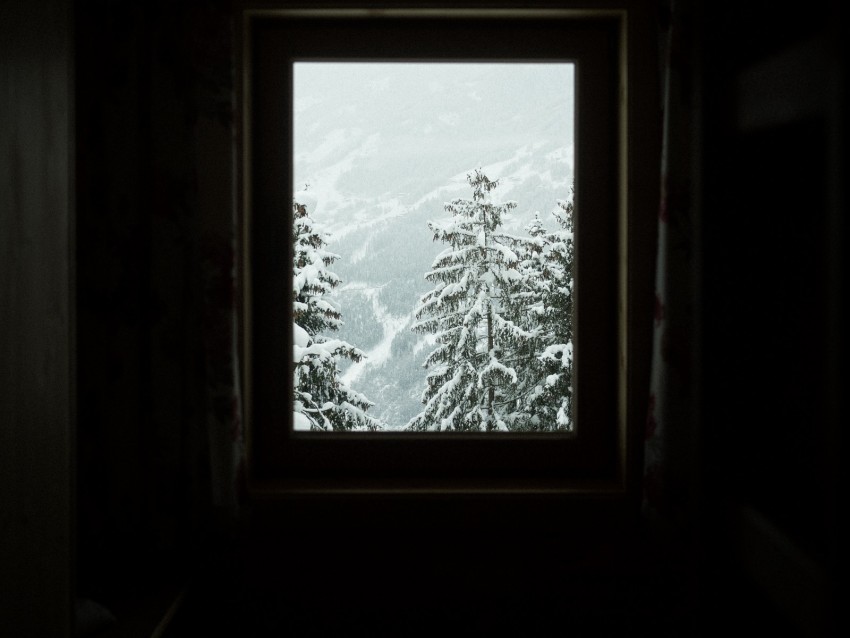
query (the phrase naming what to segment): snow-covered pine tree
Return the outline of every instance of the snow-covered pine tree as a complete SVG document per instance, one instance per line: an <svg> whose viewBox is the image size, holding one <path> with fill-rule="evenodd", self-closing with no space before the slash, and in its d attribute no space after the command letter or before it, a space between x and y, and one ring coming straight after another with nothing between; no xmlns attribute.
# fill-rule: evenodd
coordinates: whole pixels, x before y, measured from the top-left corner
<svg viewBox="0 0 850 638"><path fill-rule="evenodd" d="M573 272L574 250L573 222L574 216L574 193L572 189L568 200L559 200L553 214L560 228L546 233L539 224L532 224L529 231L538 248L530 260L524 262L525 281L529 284L528 292L537 326L534 342L536 355L530 365L522 370L519 392L523 399L526 416L523 429L538 431L572 431L574 427L572 412L573 332Z"/></svg>
<svg viewBox="0 0 850 638"><path fill-rule="evenodd" d="M364 356L362 351L341 340L328 338L320 333L337 330L341 323L341 311L325 296L341 283L339 277L328 269L339 256L326 250L327 241L323 233L316 230L306 205L293 200L293 233L294 243L293 266L294 412L295 429L302 430L339 431L380 429L383 425L365 412L373 403L341 382L338 362L341 357L357 362Z"/></svg>
<svg viewBox="0 0 850 638"><path fill-rule="evenodd" d="M536 212L533 221L526 226L527 238L515 238L514 249L519 257L518 270L522 276L508 295L503 297L503 315L524 338L515 340L510 362L517 374L517 380L512 389L513 414L512 431L534 431L550 429L541 422L537 400L541 393L546 367L540 356L552 336L544 325L548 292L551 286L551 275L548 268L551 240L540 218Z"/></svg>
<svg viewBox="0 0 850 638"><path fill-rule="evenodd" d="M510 430L514 420L512 390L517 378L515 370L504 361L527 334L502 316L503 298L521 284L517 256L511 247L517 239L499 231L504 214L516 207L514 201L498 206L491 202L490 193L498 185L498 181L490 181L480 169L466 177L473 191L473 199L457 199L445 205L445 210L453 215L450 219L428 223L434 238L450 245L438 255L425 277L436 286L421 298L415 312L414 331L436 335L437 346L426 359L424 365L428 369L427 386L421 398L425 409L407 424L406 430L483 431Z"/></svg>

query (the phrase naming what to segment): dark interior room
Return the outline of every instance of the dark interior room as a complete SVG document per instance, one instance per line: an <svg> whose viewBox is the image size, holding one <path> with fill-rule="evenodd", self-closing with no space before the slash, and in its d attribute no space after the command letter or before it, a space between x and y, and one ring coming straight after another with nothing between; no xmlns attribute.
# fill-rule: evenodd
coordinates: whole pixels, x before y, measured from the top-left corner
<svg viewBox="0 0 850 638"><path fill-rule="evenodd" d="M845 327L847 18L839 0L819 0L787 6L760 0L507 0L440 2L436 0L3 0L0 11L0 635L15 638L416 635L653 636L769 635L807 638L849 635L840 582L845 582L846 497L842 497L847 345ZM249 121L262 107L245 107L247 9L375 9L339 19L354 31L381 19L381 10L470 10L541 11L540 24L572 9L583 20L589 9L619 20L623 75L621 165L632 176L617 187L624 209L644 210L622 226L624 310L621 393L601 401L623 417L609 469L617 484L523 478L517 470L474 482L349 481L341 470L300 482L264 481L261 410L244 388L264 383L245 361L260 350L246 335L263 319L246 310L251 279L243 225L252 187L262 192L263 168L248 172ZM538 22L516 20L523 39ZM487 41L471 29L472 48Z"/></svg>

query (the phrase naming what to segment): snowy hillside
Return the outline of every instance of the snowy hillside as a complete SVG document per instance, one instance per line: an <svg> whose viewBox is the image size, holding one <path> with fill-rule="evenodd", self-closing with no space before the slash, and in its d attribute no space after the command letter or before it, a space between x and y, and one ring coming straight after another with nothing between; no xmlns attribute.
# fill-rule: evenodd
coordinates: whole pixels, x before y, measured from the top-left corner
<svg viewBox="0 0 850 638"><path fill-rule="evenodd" d="M444 245L432 242L426 222L447 217L443 204L457 197L471 197L466 175L478 167L501 184L494 194L496 200L514 200L519 204L504 230L519 234L538 210L545 225L555 227L550 214L558 199L567 198L573 174L573 66L564 64L407 64L299 63L295 65L295 188L308 191L314 222L330 234L328 249L341 256L333 267L344 283L333 292L345 325L337 335L365 352L368 357L345 371L344 381L376 403L369 412L393 427L401 427L421 410L420 398L426 381L422 363L431 346L427 337L410 331L413 307L430 286L423 277Z"/></svg>

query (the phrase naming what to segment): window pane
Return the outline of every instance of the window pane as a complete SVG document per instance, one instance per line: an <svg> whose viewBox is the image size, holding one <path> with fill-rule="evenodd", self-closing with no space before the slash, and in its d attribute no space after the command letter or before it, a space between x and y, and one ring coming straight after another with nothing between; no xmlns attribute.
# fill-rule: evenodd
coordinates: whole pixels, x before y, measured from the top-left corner
<svg viewBox="0 0 850 638"><path fill-rule="evenodd" d="M298 62L293 65L294 267L295 429L396 432L405 429L423 431L572 431L572 225L574 64L568 63L378 63Z"/></svg>

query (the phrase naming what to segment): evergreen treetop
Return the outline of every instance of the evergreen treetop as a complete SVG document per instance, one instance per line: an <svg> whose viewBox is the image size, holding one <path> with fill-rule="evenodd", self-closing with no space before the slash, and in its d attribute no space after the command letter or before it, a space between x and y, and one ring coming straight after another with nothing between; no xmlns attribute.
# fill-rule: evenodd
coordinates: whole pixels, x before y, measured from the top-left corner
<svg viewBox="0 0 850 638"><path fill-rule="evenodd" d="M343 358L357 362L364 356L363 352L343 340L327 338L322 332L337 330L341 323L341 311L325 296L341 283L339 277L329 269L338 256L326 250L327 239L323 233L317 231L305 205L293 201L293 343L294 387L294 427L299 430L345 431L350 430L380 430L383 424L366 413L373 403L341 381L338 361Z"/></svg>

